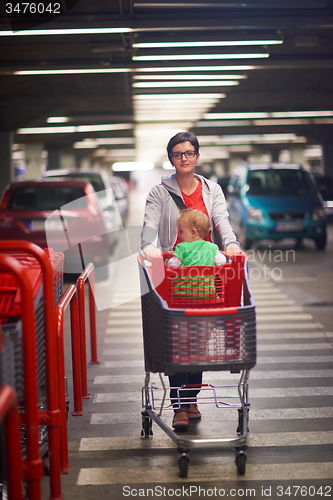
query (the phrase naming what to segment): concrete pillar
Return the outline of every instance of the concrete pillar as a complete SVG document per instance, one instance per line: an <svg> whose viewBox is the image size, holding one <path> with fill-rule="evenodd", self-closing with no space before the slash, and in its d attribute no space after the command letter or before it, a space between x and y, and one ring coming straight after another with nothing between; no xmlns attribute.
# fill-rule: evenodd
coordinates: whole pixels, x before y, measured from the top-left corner
<svg viewBox="0 0 333 500"><path fill-rule="evenodd" d="M78 165L78 159L76 155L72 153L68 153L59 149L53 148L49 148L47 152L48 157L47 162L47 170L66 169L75 169Z"/></svg>
<svg viewBox="0 0 333 500"><path fill-rule="evenodd" d="M26 170L25 179L35 179L41 176L42 170L45 164L45 160L43 157L44 144L40 143L25 143L25 156Z"/></svg>
<svg viewBox="0 0 333 500"><path fill-rule="evenodd" d="M291 159L291 163L295 163L300 165L304 165L304 146L302 145L293 145L290 147Z"/></svg>
<svg viewBox="0 0 333 500"><path fill-rule="evenodd" d="M58 168L67 169L75 169L77 165L76 157L75 155L70 153L66 153L62 152L60 156L60 167Z"/></svg>
<svg viewBox="0 0 333 500"><path fill-rule="evenodd" d="M214 160L213 167L213 171L214 173L217 177L218 178L222 177L228 173L228 163L224 160Z"/></svg>
<svg viewBox="0 0 333 500"><path fill-rule="evenodd" d="M322 144L323 158L322 157L323 165L323 170L325 175L329 175L333 177L333 140L332 138L332 142L324 142L326 143Z"/></svg>
<svg viewBox="0 0 333 500"><path fill-rule="evenodd" d="M0 142L1 162L0 173L1 171L0 180L0 196L7 185L14 180L13 163L12 158L13 132L9 131L0 131Z"/></svg>
<svg viewBox="0 0 333 500"><path fill-rule="evenodd" d="M52 170L61 168L60 163L60 150L58 149L51 148L47 150L48 157L47 155L47 168L48 170Z"/></svg>

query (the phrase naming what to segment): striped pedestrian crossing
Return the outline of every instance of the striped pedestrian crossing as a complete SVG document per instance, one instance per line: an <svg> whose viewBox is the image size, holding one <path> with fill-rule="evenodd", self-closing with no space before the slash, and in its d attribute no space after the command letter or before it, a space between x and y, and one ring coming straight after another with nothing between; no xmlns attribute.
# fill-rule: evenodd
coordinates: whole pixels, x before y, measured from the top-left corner
<svg viewBox="0 0 333 500"><path fill-rule="evenodd" d="M128 465L131 471L130 475L126 467L98 468L92 468L82 469L79 474L78 485L111 484L138 484L145 483L164 484L170 482L193 483L217 483L221 481L229 481L237 479L237 481L242 482L247 481L249 476L254 481L270 481L283 480L304 481L310 478L314 479L333 478L333 462L328 462L324 463L312 462L300 464L291 463L281 464L248 464L246 476L236 476L234 464L230 464L230 456L229 463L220 459L221 465L219 469L214 463L192 467L190 477L179 480L175 466L164 466L162 467L150 465L148 471L146 466L141 467ZM327 490L327 494L332 494L332 490Z"/></svg>

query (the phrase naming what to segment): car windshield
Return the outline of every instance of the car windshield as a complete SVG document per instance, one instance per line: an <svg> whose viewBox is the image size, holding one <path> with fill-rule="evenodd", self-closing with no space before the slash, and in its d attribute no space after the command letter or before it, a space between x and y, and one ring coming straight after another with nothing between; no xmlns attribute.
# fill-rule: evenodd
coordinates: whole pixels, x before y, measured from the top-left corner
<svg viewBox="0 0 333 500"><path fill-rule="evenodd" d="M249 170L247 182L248 186L248 195L271 196L310 196L315 193L315 189L308 174L304 170L288 169L267 169Z"/></svg>
<svg viewBox="0 0 333 500"><path fill-rule="evenodd" d="M17 188L12 191L8 203L7 208L11 210L23 211L52 211L60 208L63 206L80 198L79 204L75 203L75 208L83 208L87 207L87 201L85 197L85 193L83 187L75 186L46 186L42 186Z"/></svg>

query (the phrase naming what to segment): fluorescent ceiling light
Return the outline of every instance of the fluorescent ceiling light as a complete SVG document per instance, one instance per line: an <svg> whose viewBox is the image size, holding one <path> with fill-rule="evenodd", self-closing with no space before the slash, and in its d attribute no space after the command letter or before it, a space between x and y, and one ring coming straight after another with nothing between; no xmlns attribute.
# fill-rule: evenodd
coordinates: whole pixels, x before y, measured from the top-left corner
<svg viewBox="0 0 333 500"><path fill-rule="evenodd" d="M69 121L69 118L67 117L56 116L52 117L48 117L47 119L47 123L65 123Z"/></svg>
<svg viewBox="0 0 333 500"><path fill-rule="evenodd" d="M134 56L131 58L135 61L150 61L189 60L209 60L232 59L240 59L263 58L268 58L270 54L266 53L240 53L232 54L228 53L226 54L188 54L156 55Z"/></svg>
<svg viewBox="0 0 333 500"><path fill-rule="evenodd" d="M211 121L207 120L203 120L198 122L194 125L197 127L207 128L218 127L226 127L238 126L236 127L243 126L249 126L254 125L254 122L250 120L213 120Z"/></svg>
<svg viewBox="0 0 333 500"><path fill-rule="evenodd" d="M17 130L17 134L45 134L68 133L93 132L100 131L125 130L133 128L133 124L127 123L129 124L114 124L92 125L76 126L42 127L38 127L22 128Z"/></svg>
<svg viewBox="0 0 333 500"><path fill-rule="evenodd" d="M145 161L147 162L141 161L143 162L115 162L112 166L112 170L116 172L127 171L150 170L154 169L154 163Z"/></svg>
<svg viewBox="0 0 333 500"><path fill-rule="evenodd" d="M216 103L220 100L216 99L187 99L180 103L179 100L171 101L158 101L158 98L156 101L150 100L152 101L136 101L133 103L133 107L138 110L148 110L148 111L156 109L156 102L158 102L160 107L162 107L167 110L171 109L176 111L178 110L182 111L183 110L188 109L190 103L191 105L191 109L203 109L207 103L211 102Z"/></svg>
<svg viewBox="0 0 333 500"><path fill-rule="evenodd" d="M94 152L94 156L105 156L109 157L120 156L120 157L129 156L131 157L135 156L135 150L133 149L98 149Z"/></svg>
<svg viewBox="0 0 333 500"><path fill-rule="evenodd" d="M308 142L306 138L302 136L298 136L293 133L282 133L280 134L243 134L235 135L213 136L214 139L213 144L205 144L202 140L200 141L205 150L214 147L214 148L218 145L230 146L231 145L243 145L269 143L303 143Z"/></svg>
<svg viewBox="0 0 333 500"><path fill-rule="evenodd" d="M57 127L38 127L22 128L17 130L17 134L44 134L63 133L73 133L77 132L77 127L73 126L67 126L59 127L61 126Z"/></svg>
<svg viewBox="0 0 333 500"><path fill-rule="evenodd" d="M237 119L255 119L262 118L260 119L269 118L293 118L314 117L318 117L333 116L333 110L327 110L325 111L300 111L278 112L254 112L224 113L209 113L204 116L204 119L210 120Z"/></svg>
<svg viewBox="0 0 333 500"><path fill-rule="evenodd" d="M10 31L0 31L0 36L25 36L48 35L68 35L105 34L128 33L135 31L132 28L125 27L121 28L94 28L72 29L49 29L25 30L12 32Z"/></svg>
<svg viewBox="0 0 333 500"><path fill-rule="evenodd" d="M312 120L312 123L317 124L331 124L333 123L333 119L331 118L316 118Z"/></svg>
<svg viewBox="0 0 333 500"><path fill-rule="evenodd" d="M185 99L218 99L225 98L225 94L219 93L191 93L187 94L142 94L134 95L133 98L135 100L154 100L158 101L164 99L162 100Z"/></svg>
<svg viewBox="0 0 333 500"><path fill-rule="evenodd" d="M199 121L194 125L197 127L209 128L216 127L227 127L260 126L275 126L298 125L307 125L315 123L319 123L318 120L327 120L324 122L331 119L304 119L298 119L264 119L250 120L252 119L244 120L239 119L229 120L209 120ZM329 123L333 123L333 117L331 122Z"/></svg>
<svg viewBox="0 0 333 500"><path fill-rule="evenodd" d="M284 119L280 118L282 119L277 119L253 120L250 124L257 126L273 126L278 125L282 126L291 125L308 125L312 123L312 120L305 118Z"/></svg>
<svg viewBox="0 0 333 500"><path fill-rule="evenodd" d="M333 116L333 111L292 111L288 112L273 112L269 115L275 118L284 118L305 117L318 117Z"/></svg>
<svg viewBox="0 0 333 500"><path fill-rule="evenodd" d="M211 75L203 74L193 74L163 75L136 75L136 74L132 76L134 80L194 80L213 80L217 79L222 80L227 80L246 79L248 75L232 74L228 75L228 74ZM201 70L204 71L204 66Z"/></svg>
<svg viewBox="0 0 333 500"><path fill-rule="evenodd" d="M246 119L263 118L267 118L269 117L269 113L263 112L246 112L242 113L209 113L204 116L204 119L210 120L223 119Z"/></svg>
<svg viewBox="0 0 333 500"><path fill-rule="evenodd" d="M77 127L77 131L80 132L86 132L105 131L120 130L131 129L133 128L133 124L127 123L129 124L112 124L92 125L82 125Z"/></svg>
<svg viewBox="0 0 333 500"><path fill-rule="evenodd" d="M170 72L177 71L175 72L183 71L181 72L198 71L243 71L256 69L256 66L250 65L226 65L224 66L186 66L178 67L180 66L170 67L172 66L166 67L161 67L139 68L135 69L134 72Z"/></svg>
<svg viewBox="0 0 333 500"><path fill-rule="evenodd" d="M98 144L110 145L125 144L134 144L134 138L132 137L122 137L116 138L118 137L114 138L101 138L95 139Z"/></svg>
<svg viewBox="0 0 333 500"><path fill-rule="evenodd" d="M93 140L84 140L86 141L76 142L73 145L74 149L94 149L100 145Z"/></svg>
<svg viewBox="0 0 333 500"><path fill-rule="evenodd" d="M209 41L177 42L164 42L134 43L133 48L145 49L146 48L171 48L194 47L206 47L235 46L267 45L282 44L284 41L276 39L267 40L263 39L264 40L237 40Z"/></svg>
<svg viewBox="0 0 333 500"><path fill-rule="evenodd" d="M52 69L30 70L26 70L14 71L13 74L16 75L26 76L29 75L48 75L71 74L86 74L109 73L125 73L133 71L129 68L87 68L85 69Z"/></svg>
<svg viewBox="0 0 333 500"><path fill-rule="evenodd" d="M87 139L82 140L84 141L75 142L73 146L76 149L90 149L99 147L101 145L117 145L126 144L133 145L134 143L134 138L130 137L124 137L122 138L109 138Z"/></svg>
<svg viewBox="0 0 333 500"><path fill-rule="evenodd" d="M211 80L209 81L180 81L158 82L141 82L133 83L132 87L139 88L163 88L184 87L196 87L227 86L234 86L239 85L239 81L217 80Z"/></svg>

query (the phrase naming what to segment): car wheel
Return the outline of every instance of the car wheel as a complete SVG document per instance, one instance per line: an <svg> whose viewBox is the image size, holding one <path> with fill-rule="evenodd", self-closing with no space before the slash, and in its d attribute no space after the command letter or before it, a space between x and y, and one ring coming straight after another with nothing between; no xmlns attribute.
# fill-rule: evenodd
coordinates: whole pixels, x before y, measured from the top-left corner
<svg viewBox="0 0 333 500"><path fill-rule="evenodd" d="M326 231L324 234L314 240L315 241L315 245L317 250L325 250L327 242L327 236Z"/></svg>

